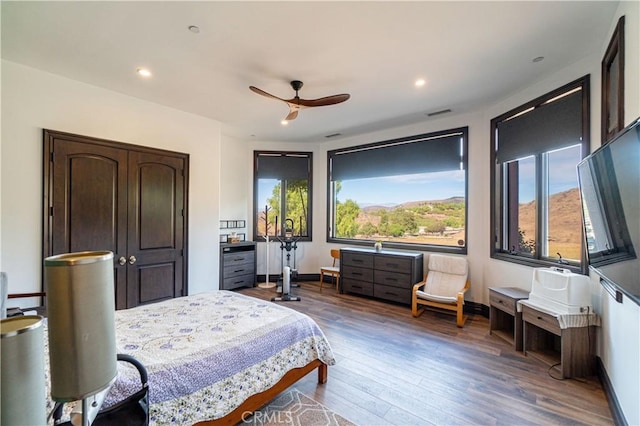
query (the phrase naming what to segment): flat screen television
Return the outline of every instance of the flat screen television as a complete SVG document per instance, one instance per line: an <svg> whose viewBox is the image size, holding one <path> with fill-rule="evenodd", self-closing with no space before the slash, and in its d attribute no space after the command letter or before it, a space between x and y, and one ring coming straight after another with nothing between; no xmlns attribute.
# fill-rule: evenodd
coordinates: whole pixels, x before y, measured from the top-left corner
<svg viewBox="0 0 640 426"><path fill-rule="evenodd" d="M621 292L640 306L640 260L637 255L640 244L640 117L623 130L612 140L595 151L578 164L577 169L582 202L582 215L589 268L599 276L602 284L620 303L623 299Z"/></svg>

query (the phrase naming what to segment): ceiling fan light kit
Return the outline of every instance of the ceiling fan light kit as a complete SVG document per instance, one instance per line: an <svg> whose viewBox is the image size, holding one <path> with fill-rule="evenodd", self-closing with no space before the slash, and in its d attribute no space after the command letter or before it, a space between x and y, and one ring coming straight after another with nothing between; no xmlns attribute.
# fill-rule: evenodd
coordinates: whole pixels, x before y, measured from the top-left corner
<svg viewBox="0 0 640 426"><path fill-rule="evenodd" d="M294 80L289 83L295 92L295 96L292 98L287 100L276 96L262 90L254 86L249 86L250 90L260 95L285 102L289 107L289 112L282 122L283 124L296 118L300 110L306 108L332 105L344 102L350 98L350 94L343 94L333 95L316 99L303 99L299 97L298 92L303 86L303 82L298 80Z"/></svg>

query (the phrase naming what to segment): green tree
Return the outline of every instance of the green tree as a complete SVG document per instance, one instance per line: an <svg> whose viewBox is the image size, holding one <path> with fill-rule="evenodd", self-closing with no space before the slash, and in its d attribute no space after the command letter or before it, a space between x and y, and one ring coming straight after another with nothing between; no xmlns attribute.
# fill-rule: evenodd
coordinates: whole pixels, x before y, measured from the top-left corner
<svg viewBox="0 0 640 426"><path fill-rule="evenodd" d="M356 202L348 198L344 203L340 202L336 202L336 237L351 238L355 237L357 235L359 226L355 221L360 212L360 208Z"/></svg>
<svg viewBox="0 0 640 426"><path fill-rule="evenodd" d="M395 223L394 223L389 226L388 231L389 236L395 237L399 237L403 235L404 235L405 231L401 224Z"/></svg>
<svg viewBox="0 0 640 426"><path fill-rule="evenodd" d="M380 218L380 222L378 226L378 232L382 235L389 235L389 216L386 210L382 209L381 209L377 211L377 214Z"/></svg>
<svg viewBox="0 0 640 426"><path fill-rule="evenodd" d="M531 239L527 240L525 234L526 234L524 230L519 229L518 231L519 241L519 250L517 251L528 253L534 253L535 251L535 241Z"/></svg>
<svg viewBox="0 0 640 426"><path fill-rule="evenodd" d="M393 225L397 225L401 227L404 233L415 233L419 230L416 222L415 215L411 212L405 209L397 208L392 211L390 217L390 221Z"/></svg>
<svg viewBox="0 0 640 426"><path fill-rule="evenodd" d="M282 181L274 186L271 197L266 200L271 208L269 212L269 223L275 225L276 216L278 219L278 228L286 225L285 220L290 218L293 222L293 235L308 235L307 227L308 211L308 182L305 178L300 180L294 180L284 181L285 185L285 200L286 202L284 215L281 210L282 208L281 198L282 194ZM280 228L276 232L279 234Z"/></svg>
<svg viewBox="0 0 640 426"><path fill-rule="evenodd" d="M370 222L367 222L360 227L360 232L363 236L368 237L369 237L378 233L378 228Z"/></svg>

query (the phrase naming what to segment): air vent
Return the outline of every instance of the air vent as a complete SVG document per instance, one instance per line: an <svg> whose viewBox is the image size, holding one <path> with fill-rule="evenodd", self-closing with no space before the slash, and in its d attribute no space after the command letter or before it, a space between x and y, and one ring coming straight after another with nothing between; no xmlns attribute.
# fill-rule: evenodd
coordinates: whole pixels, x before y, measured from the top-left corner
<svg viewBox="0 0 640 426"><path fill-rule="evenodd" d="M333 134L325 135L325 138L332 138L343 135L340 133L335 133Z"/></svg>
<svg viewBox="0 0 640 426"><path fill-rule="evenodd" d="M451 111L451 109L446 109L438 111L437 111L425 114L428 116L431 117L443 114L450 113Z"/></svg>

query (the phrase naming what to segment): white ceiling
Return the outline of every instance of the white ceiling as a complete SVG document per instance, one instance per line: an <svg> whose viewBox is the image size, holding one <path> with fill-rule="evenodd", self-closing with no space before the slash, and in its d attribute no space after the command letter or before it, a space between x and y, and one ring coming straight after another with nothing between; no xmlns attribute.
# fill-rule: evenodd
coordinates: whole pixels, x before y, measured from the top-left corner
<svg viewBox="0 0 640 426"><path fill-rule="evenodd" d="M211 2L149 2L64 2L2 1L2 58L8 60L220 121L225 134L239 138L276 141L322 141L326 135L337 133L346 136L429 120L426 113L447 109L459 114L501 99L559 69L601 50L618 3L613 1L463 2L456 1L396 2L290 2ZM288 81L298 79L305 83L299 95L307 100L347 92L352 98L343 104L303 110L286 128L279 123L289 111L284 103L257 95L248 89L251 84L282 98L294 97ZM148 67L154 75L147 80L134 73L138 67ZM413 83L419 76L428 82L419 90ZM191 24L201 28L197 35L187 29ZM531 59L541 56L546 59L535 63Z"/></svg>

